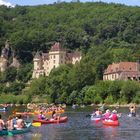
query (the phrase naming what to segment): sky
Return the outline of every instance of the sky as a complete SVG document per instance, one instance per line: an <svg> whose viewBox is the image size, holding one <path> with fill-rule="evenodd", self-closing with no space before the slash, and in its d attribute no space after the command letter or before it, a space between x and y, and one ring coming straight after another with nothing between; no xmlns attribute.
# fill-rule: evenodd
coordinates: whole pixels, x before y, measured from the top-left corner
<svg viewBox="0 0 140 140"><path fill-rule="evenodd" d="M57 0L0 0L0 5L4 5L14 7L16 5L34 5L47 4L51 4L55 2L57 2ZM100 1L109 3L113 2L114 3L119 3L131 6L140 6L140 0L79 0L82 2L96 2ZM70 2L73 0L61 0L60 1Z"/></svg>

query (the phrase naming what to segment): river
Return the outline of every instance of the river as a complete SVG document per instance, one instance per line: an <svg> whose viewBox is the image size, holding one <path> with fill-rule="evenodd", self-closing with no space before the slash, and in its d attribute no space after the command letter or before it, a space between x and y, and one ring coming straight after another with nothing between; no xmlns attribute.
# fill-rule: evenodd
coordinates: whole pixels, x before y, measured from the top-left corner
<svg viewBox="0 0 140 140"><path fill-rule="evenodd" d="M44 125L40 127L32 127L30 132L26 134L11 136L6 136L0 137L0 140L139 140L140 138L140 112L138 107L137 110L137 117L135 117L131 118L127 116L128 112L128 108L122 108L116 109L123 114L121 118L119 118L120 124L120 126L116 127L111 127L103 126L101 122L97 123L91 121L89 117L87 117L87 114L90 114L92 111L92 107L87 107L73 110L70 106L68 109L67 107L65 114L63 114L63 116L67 115L68 117L68 121L67 123L59 124L52 124ZM6 119L9 114L14 108L13 108L8 112L4 114L1 113L4 119ZM25 108L20 106L18 110L22 110ZM32 120L34 118L28 118L28 120Z"/></svg>

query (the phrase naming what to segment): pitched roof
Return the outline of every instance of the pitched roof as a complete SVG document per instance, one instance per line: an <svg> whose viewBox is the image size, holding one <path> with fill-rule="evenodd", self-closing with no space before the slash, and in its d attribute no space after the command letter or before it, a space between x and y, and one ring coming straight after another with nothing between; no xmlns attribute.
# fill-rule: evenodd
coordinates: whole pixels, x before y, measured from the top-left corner
<svg viewBox="0 0 140 140"><path fill-rule="evenodd" d="M109 65L107 69L106 69L104 74L117 72L122 71L120 72L125 71L138 71L138 63L136 62L121 62L119 63L114 63Z"/></svg>
<svg viewBox="0 0 140 140"><path fill-rule="evenodd" d="M61 46L59 42L57 42L51 47L50 51L64 51L64 50Z"/></svg>
<svg viewBox="0 0 140 140"><path fill-rule="evenodd" d="M41 58L41 56L40 52L36 52L35 56L34 57L34 58L39 59Z"/></svg>
<svg viewBox="0 0 140 140"><path fill-rule="evenodd" d="M76 51L71 54L73 54L73 58L80 58L81 57L81 53L77 51Z"/></svg>

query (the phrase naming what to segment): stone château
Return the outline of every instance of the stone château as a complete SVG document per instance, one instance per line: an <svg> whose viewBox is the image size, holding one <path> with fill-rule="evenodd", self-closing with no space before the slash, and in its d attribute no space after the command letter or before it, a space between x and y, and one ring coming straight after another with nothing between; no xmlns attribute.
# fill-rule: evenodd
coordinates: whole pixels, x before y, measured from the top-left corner
<svg viewBox="0 0 140 140"><path fill-rule="evenodd" d="M103 80L112 80L110 81L119 80L131 80L140 81L140 66L139 62L121 62L119 63L114 63L109 65L105 71L103 76Z"/></svg>
<svg viewBox="0 0 140 140"><path fill-rule="evenodd" d="M55 42L53 46L52 44L50 51L47 53L41 53L37 52L33 59L34 67L33 71L32 78L39 78L40 75L43 75L48 76L52 69L56 68L63 64L67 64L70 63L74 64L80 61L81 59L81 53L77 51L70 53L69 53L64 49L62 48L60 43L58 42L56 42L56 44Z"/></svg>

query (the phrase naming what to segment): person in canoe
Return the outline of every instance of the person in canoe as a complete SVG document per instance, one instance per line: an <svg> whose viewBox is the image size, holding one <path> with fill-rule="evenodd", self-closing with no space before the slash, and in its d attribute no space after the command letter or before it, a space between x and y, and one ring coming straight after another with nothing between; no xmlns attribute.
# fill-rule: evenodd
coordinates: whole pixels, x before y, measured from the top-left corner
<svg viewBox="0 0 140 140"><path fill-rule="evenodd" d="M0 116L0 130L4 129L5 124L3 120L1 114Z"/></svg>
<svg viewBox="0 0 140 140"><path fill-rule="evenodd" d="M7 129L9 130L13 130L14 129L13 118L12 116L9 116L7 123Z"/></svg>
<svg viewBox="0 0 140 140"><path fill-rule="evenodd" d="M18 119L16 115L14 113L13 116L13 124L15 129L17 124L17 119Z"/></svg>
<svg viewBox="0 0 140 140"><path fill-rule="evenodd" d="M39 115L38 114L38 119L42 120L46 120L46 118L42 111L41 111Z"/></svg>
<svg viewBox="0 0 140 140"><path fill-rule="evenodd" d="M128 114L132 117L135 117L136 115L136 107L133 103L133 105L130 105L129 109L130 113Z"/></svg>
<svg viewBox="0 0 140 140"><path fill-rule="evenodd" d="M104 114L103 115L104 120L105 119L109 119L109 118L111 114L111 112L108 108Z"/></svg>
<svg viewBox="0 0 140 140"><path fill-rule="evenodd" d="M92 116L99 117L103 116L102 115L102 111L101 110L97 108L95 112L93 112Z"/></svg>
<svg viewBox="0 0 140 140"><path fill-rule="evenodd" d="M114 109L109 117L109 120L116 121L118 120L117 111L115 110Z"/></svg>
<svg viewBox="0 0 140 140"><path fill-rule="evenodd" d="M61 119L60 118L60 114L57 114L56 110L53 110L52 115L52 119L57 120Z"/></svg>
<svg viewBox="0 0 140 140"><path fill-rule="evenodd" d="M16 124L17 123L15 126L17 130L21 130L21 129L25 128L25 123L23 119L22 120L21 115L18 115L17 118Z"/></svg>

